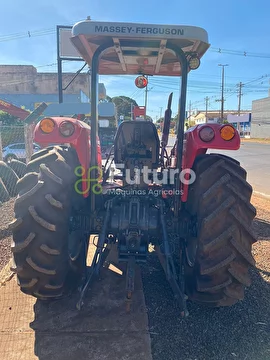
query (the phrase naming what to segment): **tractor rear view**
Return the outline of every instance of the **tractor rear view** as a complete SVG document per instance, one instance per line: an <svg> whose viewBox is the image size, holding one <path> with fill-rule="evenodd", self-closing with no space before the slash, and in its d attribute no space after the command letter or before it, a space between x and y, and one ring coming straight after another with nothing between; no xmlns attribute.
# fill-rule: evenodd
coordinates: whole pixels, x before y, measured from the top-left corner
<svg viewBox="0 0 270 360"><path fill-rule="evenodd" d="M103 266L126 264L126 301L130 304L134 287L135 265L146 263L149 255L149 246L153 244L183 316L188 314L186 303L187 299L211 306L229 306L244 298L244 288L250 284L249 267L255 265L251 251L254 240L251 227L256 212L250 201L253 188L246 182L246 172L237 161L221 154L208 154L207 149L236 150L240 147L239 133L230 125L204 124L193 127L184 133L186 94L188 72L199 68L201 58L208 48L208 36L205 30L196 27L94 22L87 20L74 25L71 41L91 68L91 129L80 121L67 118L45 118L36 126L35 141L41 144L63 144L44 149L33 155L27 166L27 173L17 184L19 194L15 204L15 219L11 226L13 233L14 270L17 274L21 291L43 300L59 298L79 288L77 308L81 308L86 291ZM169 97L161 140L154 124L148 121L126 121L120 124L105 165L101 167L101 154L98 135L97 90L97 73L105 75L153 75L182 77L176 142L170 153L167 148L171 117L172 93ZM89 240L92 235L96 236L96 248L91 267L85 266ZM111 173L111 163L119 172Z"/></svg>

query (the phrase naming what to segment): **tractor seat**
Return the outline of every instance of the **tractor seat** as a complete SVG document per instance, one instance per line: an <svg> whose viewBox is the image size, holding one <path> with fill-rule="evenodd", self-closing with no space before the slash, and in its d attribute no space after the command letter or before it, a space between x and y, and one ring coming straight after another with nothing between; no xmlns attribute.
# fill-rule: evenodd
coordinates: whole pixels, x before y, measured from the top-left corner
<svg viewBox="0 0 270 360"><path fill-rule="evenodd" d="M149 121L125 121L120 124L115 137L114 155L115 165L119 164L127 166L137 166L141 167L146 166L150 168L157 168L159 164L159 154L160 142L155 125Z"/></svg>

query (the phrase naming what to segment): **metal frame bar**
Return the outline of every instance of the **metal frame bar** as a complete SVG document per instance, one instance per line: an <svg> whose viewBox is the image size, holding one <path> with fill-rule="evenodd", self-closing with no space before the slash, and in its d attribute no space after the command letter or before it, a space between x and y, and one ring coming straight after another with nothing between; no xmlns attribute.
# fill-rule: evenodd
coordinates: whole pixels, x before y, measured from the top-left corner
<svg viewBox="0 0 270 360"><path fill-rule="evenodd" d="M98 100L97 89L98 77L99 61L102 54L106 49L116 46L115 45L112 38L111 40L98 47L94 54L93 53L91 72L91 144L91 150L90 167L97 167L97 143L96 139L98 132ZM182 49L171 43L167 42L166 48L175 52L180 64L182 76L181 77L181 93L179 99L178 123L177 140L177 169L181 170L182 163L184 132L184 126L186 105L188 62L185 53ZM178 216L181 204L181 197L176 195L174 208L175 216ZM94 214L95 210L95 195L93 191L91 191L91 213ZM179 176L176 176L176 190L180 190L180 180Z"/></svg>
<svg viewBox="0 0 270 360"><path fill-rule="evenodd" d="M117 54L122 67L122 70L125 71L127 70L123 55L123 54L120 43L119 39L115 38L113 38L113 41L115 45L115 49Z"/></svg>
<svg viewBox="0 0 270 360"><path fill-rule="evenodd" d="M107 48L114 47L114 44L112 38L111 40L98 47L93 55L92 59L91 74L91 92L90 96L91 100L91 133L90 137L91 145L90 167L96 169L98 163L97 160L97 146L98 124L98 77L99 61L102 54ZM95 210L95 202L96 204L95 194L92 190L94 185L93 182L90 182L90 195L91 209L91 213L94 214Z"/></svg>
<svg viewBox="0 0 270 360"><path fill-rule="evenodd" d="M86 61L85 63L76 73L69 83L63 88L61 88L65 91L71 84L81 72L87 65Z"/></svg>
<svg viewBox="0 0 270 360"><path fill-rule="evenodd" d="M180 63L181 69L181 93L179 98L178 109L178 118L177 141L177 163L176 168L181 172L182 164L183 149L184 133L184 127L186 107L187 82L188 70L188 62L185 53L182 49L171 43L167 43L166 48L174 51ZM181 206L181 196L179 195L175 197L174 212L175 217L178 217ZM176 184L176 190L180 190L180 178L178 173L175 180Z"/></svg>
<svg viewBox="0 0 270 360"><path fill-rule="evenodd" d="M68 29L72 30L73 27L71 26L65 26L57 25L56 30L57 28L57 57L58 77L58 93L59 103L63 103L63 89L63 82L62 65L62 61L85 61L85 60L81 58L61 57L60 54L60 29Z"/></svg>
<svg viewBox="0 0 270 360"><path fill-rule="evenodd" d="M63 96L62 79L62 60L60 56L60 30L61 26L57 26L57 57L58 75L58 91L59 103L63 103Z"/></svg>
<svg viewBox="0 0 270 360"><path fill-rule="evenodd" d="M158 73L160 69L161 64L163 59L164 54L166 50L166 46L167 40L163 40L165 39L161 40L160 45L159 52L156 65L155 72L156 73Z"/></svg>
<svg viewBox="0 0 270 360"><path fill-rule="evenodd" d="M82 57L81 59L79 58L74 58L64 57L60 57L60 60L63 61L85 61Z"/></svg>
<svg viewBox="0 0 270 360"><path fill-rule="evenodd" d="M93 56L93 52L86 38L82 35L78 35L79 38L85 48L90 55L91 56Z"/></svg>

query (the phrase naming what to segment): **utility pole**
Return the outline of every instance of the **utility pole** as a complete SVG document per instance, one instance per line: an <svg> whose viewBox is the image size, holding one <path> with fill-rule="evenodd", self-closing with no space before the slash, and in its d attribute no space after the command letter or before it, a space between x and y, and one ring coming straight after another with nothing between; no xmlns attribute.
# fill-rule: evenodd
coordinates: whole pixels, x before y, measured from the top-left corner
<svg viewBox="0 0 270 360"><path fill-rule="evenodd" d="M161 120L162 116L163 107L160 107L160 118Z"/></svg>
<svg viewBox="0 0 270 360"><path fill-rule="evenodd" d="M163 124L161 120L162 116L162 112L163 108L162 105L159 109L160 111L159 115L159 119L160 131L163 131ZM164 122L164 119L163 120Z"/></svg>
<svg viewBox="0 0 270 360"><path fill-rule="evenodd" d="M240 116L241 108L241 98L243 94L242 93L242 89L243 85L241 81L238 85L239 89L238 100L238 116Z"/></svg>
<svg viewBox="0 0 270 360"><path fill-rule="evenodd" d="M206 121L207 124L208 120L208 106L209 98L208 95L205 99L206 111L205 115Z"/></svg>
<svg viewBox="0 0 270 360"><path fill-rule="evenodd" d="M238 85L239 89L238 100L238 116L240 116L241 110L241 98L243 94L242 93L242 89L243 85L241 81ZM240 122L237 122L237 128L240 133Z"/></svg>
<svg viewBox="0 0 270 360"><path fill-rule="evenodd" d="M189 118L190 120L192 109L192 104L190 100L189 105Z"/></svg>
<svg viewBox="0 0 270 360"><path fill-rule="evenodd" d="M130 105L131 105L131 120L134 120L133 115L133 106L132 101Z"/></svg>
<svg viewBox="0 0 270 360"><path fill-rule="evenodd" d="M144 118L146 121L146 115L147 107L148 93L148 83L147 81L147 85L145 89L145 113ZM147 80L148 82L148 76L146 76Z"/></svg>
<svg viewBox="0 0 270 360"><path fill-rule="evenodd" d="M217 65L222 67L222 77L221 94L221 120L223 123L224 117L224 67L229 65L227 64L219 64Z"/></svg>

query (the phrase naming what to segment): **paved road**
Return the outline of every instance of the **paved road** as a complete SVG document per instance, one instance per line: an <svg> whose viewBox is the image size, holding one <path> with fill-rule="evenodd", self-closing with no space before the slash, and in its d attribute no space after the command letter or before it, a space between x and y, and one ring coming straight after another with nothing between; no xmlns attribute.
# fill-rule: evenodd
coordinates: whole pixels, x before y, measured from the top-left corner
<svg viewBox="0 0 270 360"><path fill-rule="evenodd" d="M240 149L236 151L223 151L222 153L225 155L231 156L240 162L242 167L247 171L247 177L249 182L253 187L254 191L260 193L270 196L270 144L246 143L242 143ZM209 152L220 152L217 150L212 150Z"/></svg>
<svg viewBox="0 0 270 360"><path fill-rule="evenodd" d="M242 143L240 149L236 151L229 151L211 150L208 152L215 153L220 153L234 158L240 162L242 167L247 171L249 183L252 185L255 193L260 193L266 195L270 198L270 144L248 143ZM174 137L169 138L169 148L173 145L175 141Z"/></svg>

